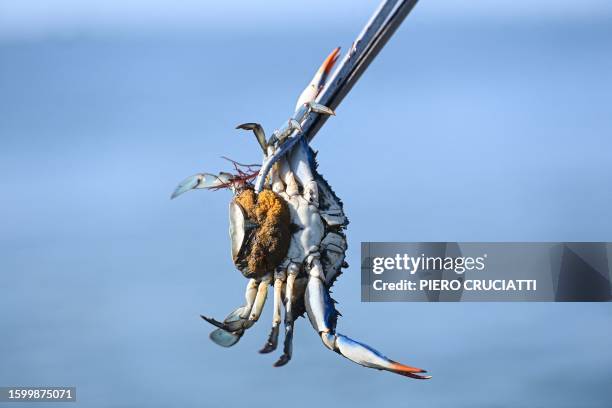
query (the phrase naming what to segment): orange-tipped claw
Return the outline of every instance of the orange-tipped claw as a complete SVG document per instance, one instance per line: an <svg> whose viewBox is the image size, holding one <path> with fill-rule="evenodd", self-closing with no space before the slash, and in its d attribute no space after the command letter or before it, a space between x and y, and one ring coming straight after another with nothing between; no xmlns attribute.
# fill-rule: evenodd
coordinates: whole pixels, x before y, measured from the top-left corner
<svg viewBox="0 0 612 408"><path fill-rule="evenodd" d="M296 106L296 110L306 103L314 101L316 97L324 85L328 75L331 71L340 53L340 47L337 47L329 54L317 71L308 86L303 91L298 99Z"/></svg>
<svg viewBox="0 0 612 408"><path fill-rule="evenodd" d="M394 361L392 363L391 370L398 374L412 378L419 379L429 379L433 377L426 375L421 375L416 373L426 373L427 371L422 369L405 365Z"/></svg>
<svg viewBox="0 0 612 408"><path fill-rule="evenodd" d="M397 362L386 357L382 354L369 346L337 333L332 337L335 337L335 351L352 361L363 366L387 371L404 376L417 379L428 379L432 376L424 375L419 374L427 372L422 369L405 365Z"/></svg>
<svg viewBox="0 0 612 408"><path fill-rule="evenodd" d="M335 63L340 54L340 47L337 47L332 51L324 61L320 68L319 69L320 72L324 72L326 76L327 75L329 74Z"/></svg>

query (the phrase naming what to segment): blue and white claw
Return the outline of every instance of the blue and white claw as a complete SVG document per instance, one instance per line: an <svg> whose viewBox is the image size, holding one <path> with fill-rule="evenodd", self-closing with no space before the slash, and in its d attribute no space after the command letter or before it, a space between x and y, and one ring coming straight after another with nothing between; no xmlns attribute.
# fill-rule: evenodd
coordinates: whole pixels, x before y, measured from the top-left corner
<svg viewBox="0 0 612 408"><path fill-rule="evenodd" d="M391 372L416 379L428 379L432 376L421 375L427 371L402 364L388 358L378 351L367 345L336 332L335 328L338 313L335 308L334 302L329 295L328 289L326 285L321 264L317 257L310 257L307 266L309 273L309 278L305 294L305 301L306 311L313 328L318 332L325 347L362 366Z"/></svg>
<svg viewBox="0 0 612 408"><path fill-rule="evenodd" d="M244 306L235 310L226 317L223 322L218 321L215 319L201 315L201 318L218 328L210 333L210 339L219 346L226 347L230 347L236 344L240 340L246 329L252 326L253 322L250 322L245 318L241 316L244 310Z"/></svg>
<svg viewBox="0 0 612 408"><path fill-rule="evenodd" d="M211 189L229 185L231 182L232 174L222 172L217 175L206 173L202 173L190 176L183 180L177 187L171 195L171 200L186 192L195 189Z"/></svg>
<svg viewBox="0 0 612 408"><path fill-rule="evenodd" d="M339 333L335 333L335 347L333 350L354 362L365 367L388 371L415 379L431 379L430 375L420 375L427 372L422 369L409 366L396 362L386 357L376 350L367 345L354 340ZM327 332L325 336L331 336Z"/></svg>
<svg viewBox="0 0 612 408"><path fill-rule="evenodd" d="M330 72L340 54L340 47L337 47L331 52L321 65L310 82L298 98L296 105L296 110L306 103L314 101L317 96L323 87Z"/></svg>

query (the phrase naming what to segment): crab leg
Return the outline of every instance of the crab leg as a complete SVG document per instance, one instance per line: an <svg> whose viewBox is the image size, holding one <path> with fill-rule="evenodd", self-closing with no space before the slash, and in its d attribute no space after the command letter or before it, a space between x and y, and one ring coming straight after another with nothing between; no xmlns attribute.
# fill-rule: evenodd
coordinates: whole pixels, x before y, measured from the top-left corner
<svg viewBox="0 0 612 408"><path fill-rule="evenodd" d="M263 354L272 352L277 348L279 329L281 321L282 292L286 276L284 272L278 272L275 275L273 305L273 314L272 327L267 341L264 346L259 352Z"/></svg>
<svg viewBox="0 0 612 408"><path fill-rule="evenodd" d="M428 379L432 377L418 374L427 372L421 369L404 365L386 357L376 350L367 345L351 339L341 334L334 332L338 313L325 285L325 279L322 266L317 256L311 256L307 259L307 266L309 277L305 294L306 311L313 327L319 334L325 347L362 366L388 371L405 376L418 379Z"/></svg>
<svg viewBox="0 0 612 408"><path fill-rule="evenodd" d="M298 264L292 263L287 267L287 279L285 295L285 318L284 322L285 326L285 334L283 352L282 356L272 365L275 367L279 367L288 363L292 356L292 343L295 317L293 313L293 304L295 299L294 286L296 278L299 272Z"/></svg>
<svg viewBox="0 0 612 408"><path fill-rule="evenodd" d="M311 150L308 146L306 139L304 137L300 137L299 144L291 153L288 159L293 173L297 179L297 180L303 187L303 196L309 203L318 207L318 187L313 174L312 168L314 161Z"/></svg>
<svg viewBox="0 0 612 408"><path fill-rule="evenodd" d="M245 295L245 305L242 312L239 316L243 319L247 318L252 308L256 298L257 292L258 283L256 279L249 279L246 290Z"/></svg>
<svg viewBox="0 0 612 408"><path fill-rule="evenodd" d="M271 282L272 276L269 274L262 278L262 279L259 283L255 300L248 319L249 322L252 322L251 325L255 323L259 318L262 312L267 296L268 288Z"/></svg>

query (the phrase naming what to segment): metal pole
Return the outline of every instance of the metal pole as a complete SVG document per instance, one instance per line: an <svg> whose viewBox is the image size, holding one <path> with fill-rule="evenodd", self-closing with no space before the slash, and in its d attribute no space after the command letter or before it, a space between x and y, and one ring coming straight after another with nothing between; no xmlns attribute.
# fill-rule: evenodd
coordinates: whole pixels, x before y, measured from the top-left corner
<svg viewBox="0 0 612 408"><path fill-rule="evenodd" d="M382 2L353 44L351 49L345 56L337 68L328 80L327 84L317 98L317 102L335 110L362 74L410 12L418 0L387 0ZM303 131L308 141L311 141L329 116L311 113L302 125Z"/></svg>
<svg viewBox="0 0 612 408"><path fill-rule="evenodd" d="M403 21L412 9L418 0L384 0L363 29L342 61L328 80L326 85L315 101L335 110L342 100ZM296 129L273 154L264 159L254 186L256 192L260 192L263 188L266 178L274 163L290 151L303 135L309 143L327 119L327 115L321 115L311 111L306 114L302 124L302 132L299 136ZM294 115L300 116L305 108L301 107Z"/></svg>

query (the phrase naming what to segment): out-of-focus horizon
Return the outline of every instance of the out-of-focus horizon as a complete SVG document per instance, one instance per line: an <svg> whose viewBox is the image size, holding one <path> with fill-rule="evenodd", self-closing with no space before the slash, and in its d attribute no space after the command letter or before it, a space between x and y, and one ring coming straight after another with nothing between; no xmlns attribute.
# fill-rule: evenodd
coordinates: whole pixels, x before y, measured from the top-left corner
<svg viewBox="0 0 612 408"><path fill-rule="evenodd" d="M348 217L349 268L333 288L341 313L338 332L365 341L396 360L428 369L434 378L426 383L358 367L325 349L306 320L297 321L293 361L281 369L270 367L279 355L259 356L272 317L269 302L259 323L232 349L220 349L206 338L211 328L197 316L202 313L221 318L242 303L245 281L232 265L227 234L229 192L194 191L170 202L169 195L179 181L190 174L231 169L221 154L243 162L257 162L261 156L253 136L233 129L239 122L260 121L269 134L291 115L295 100L325 56L338 44L346 50L379 3L375 1L216 2L29 0L0 3L0 182L4 190L0 204L0 385L77 385L77 404L89 407L316 406L422 405L429 407L610 407L612 315L609 304L558 304L544 303L488 304L360 303L359 242L372 241L612 241L612 103L612 3L608 1L421 1L313 141L322 173L343 200Z"/></svg>
<svg viewBox="0 0 612 408"><path fill-rule="evenodd" d="M313 29L328 26L356 29L359 24L363 25L362 16L371 14L380 2L375 0L360 1L340 0L335 1L315 0L295 2L272 0L264 3L242 0L230 2L203 2L195 0L176 2L165 0L134 0L127 2L115 0L94 0L85 2L77 0L56 0L52 2L42 2L35 0L4 2L0 7L0 40L12 40L39 39L56 36L74 36L91 34L108 35L119 35L175 31L218 31L292 29L296 24ZM588 22L606 20L612 18L612 4L605 0L587 0L579 2L567 0L539 0L534 2L505 0L490 1L484 0L474 0L469 2L459 1L431 2L425 6L419 4L422 21L429 24L485 21L501 23L505 21L568 22Z"/></svg>

